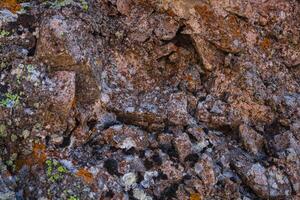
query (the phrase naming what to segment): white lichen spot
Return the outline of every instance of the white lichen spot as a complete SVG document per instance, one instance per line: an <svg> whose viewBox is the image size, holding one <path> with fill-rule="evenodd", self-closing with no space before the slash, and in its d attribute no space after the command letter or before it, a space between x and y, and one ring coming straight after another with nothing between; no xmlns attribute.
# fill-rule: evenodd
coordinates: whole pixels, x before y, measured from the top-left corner
<svg viewBox="0 0 300 200"><path fill-rule="evenodd" d="M122 182L124 186L126 191L127 191L135 185L137 180L136 174L132 172L130 172L126 174L122 177Z"/></svg>
<svg viewBox="0 0 300 200"><path fill-rule="evenodd" d="M156 171L146 171L144 175L144 179L141 183L141 185L145 188L149 188L153 183L154 185L154 182L153 177L157 177L158 176L158 172Z"/></svg>
<svg viewBox="0 0 300 200"><path fill-rule="evenodd" d="M103 93L101 95L101 101L104 103L109 103L110 99L110 98L107 94Z"/></svg>
<svg viewBox="0 0 300 200"><path fill-rule="evenodd" d="M137 188L133 190L133 195L136 199L141 200L152 200L152 197L148 196L147 195L142 189L139 189Z"/></svg>
<svg viewBox="0 0 300 200"><path fill-rule="evenodd" d="M135 141L130 138L126 138L123 142L121 146L120 147L120 148L128 150L133 147L136 147L136 145Z"/></svg>

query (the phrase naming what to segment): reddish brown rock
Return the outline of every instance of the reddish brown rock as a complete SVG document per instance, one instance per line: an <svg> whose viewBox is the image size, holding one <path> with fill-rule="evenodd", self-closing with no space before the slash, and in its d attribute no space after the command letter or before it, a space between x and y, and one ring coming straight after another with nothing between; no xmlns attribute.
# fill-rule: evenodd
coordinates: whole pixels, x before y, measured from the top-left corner
<svg viewBox="0 0 300 200"><path fill-rule="evenodd" d="M175 147L179 155L179 157L182 163L184 163L185 159L188 155L192 153L192 144L190 140L188 135L185 133L181 133L176 137L174 141Z"/></svg>
<svg viewBox="0 0 300 200"><path fill-rule="evenodd" d="M188 112L187 103L187 97L182 93L178 93L176 94L172 94L168 103L168 107L167 110L168 114L167 115L170 122L176 125L187 125L191 117Z"/></svg>
<svg viewBox="0 0 300 200"><path fill-rule="evenodd" d="M196 172L201 179L204 187L204 190L205 194L209 196L209 195L212 191L215 184L216 184L216 180L215 173L213 167L212 159L208 155L204 154L199 162L196 163L194 167L195 172Z"/></svg>
<svg viewBox="0 0 300 200"><path fill-rule="evenodd" d="M54 87L50 90L52 90L51 95L52 95L49 99L48 105L49 105L47 112L44 113L44 126L52 132L64 132L67 128L68 121L72 114L74 108L75 102L75 72L60 71L53 74L52 83L53 81Z"/></svg>
<svg viewBox="0 0 300 200"><path fill-rule="evenodd" d="M300 190L299 159L300 104L299 87L299 25L300 6L297 0L242 1L214 0L207 1L191 0L161 1L131 0L89 0L85 1L61 1L40 3L35 1L21 5L25 8L14 16L0 9L0 58L0 126L5 133L0 134L0 156L8 167L18 186L10 190L20 199L144 199L297 199ZM53 173L59 172L59 180L51 182L58 177ZM57 161L50 169L51 161ZM6 185L0 184L6 190Z"/></svg>
<svg viewBox="0 0 300 200"><path fill-rule="evenodd" d="M244 146L248 151L253 153L256 154L262 151L264 143L264 138L258 133L246 125L240 125L239 128L239 133L241 141Z"/></svg>
<svg viewBox="0 0 300 200"><path fill-rule="evenodd" d="M177 21L176 21L171 17L163 15L159 15L161 16L157 16L158 24L154 31L155 34L159 39L164 40L170 40L175 37L178 29L179 29L179 25Z"/></svg>
<svg viewBox="0 0 300 200"><path fill-rule="evenodd" d="M148 141L148 137L145 132L140 129L136 127L132 126L115 125L108 129L104 131L100 138L103 139L106 143L114 146L121 149L128 150L132 148L137 150L146 148L149 144Z"/></svg>
<svg viewBox="0 0 300 200"><path fill-rule="evenodd" d="M131 4L132 4L131 0L117 0L117 3L116 3L118 11L122 14L127 15L131 14L130 13Z"/></svg>

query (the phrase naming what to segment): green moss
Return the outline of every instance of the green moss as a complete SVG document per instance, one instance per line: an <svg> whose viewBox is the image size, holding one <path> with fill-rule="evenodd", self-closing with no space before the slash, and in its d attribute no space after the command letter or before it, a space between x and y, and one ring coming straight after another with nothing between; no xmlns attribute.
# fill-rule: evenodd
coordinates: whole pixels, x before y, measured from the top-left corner
<svg viewBox="0 0 300 200"><path fill-rule="evenodd" d="M6 137L7 136L6 127L4 124L0 124L0 139L2 137Z"/></svg>
<svg viewBox="0 0 300 200"><path fill-rule="evenodd" d="M10 156L9 160L8 160L5 162L7 166L10 166L15 172L16 167L15 162L17 158L17 154L15 153L14 153Z"/></svg>
<svg viewBox="0 0 300 200"><path fill-rule="evenodd" d="M55 160L46 160L46 173L49 180L49 181L54 182L56 182L62 180L64 175L69 171L58 162Z"/></svg>
<svg viewBox="0 0 300 200"><path fill-rule="evenodd" d="M66 168L62 167L64 166L60 166L57 168L58 172L62 173L66 173L67 172Z"/></svg>
<svg viewBox="0 0 300 200"><path fill-rule="evenodd" d="M74 196L70 196L70 198L69 196L67 200L80 200L78 197Z"/></svg>
<svg viewBox="0 0 300 200"><path fill-rule="evenodd" d="M5 96L4 99L3 98L0 102L0 106L2 106L8 108L12 108L18 105L20 101L19 100L20 98L18 94L13 94L9 92L4 95Z"/></svg>
<svg viewBox="0 0 300 200"><path fill-rule="evenodd" d="M74 0L55 0L54 2L50 2L51 9L52 8L59 9L66 6L71 5L75 3ZM80 0L81 7L84 11L88 11L89 7L87 1L85 0Z"/></svg>
<svg viewBox="0 0 300 200"><path fill-rule="evenodd" d="M51 2L51 8L54 8L59 9L65 6L66 6L70 5L75 2L72 0L57 0L53 2Z"/></svg>
<svg viewBox="0 0 300 200"><path fill-rule="evenodd" d="M5 37L10 35L10 32L3 30L1 30L0 33L0 38Z"/></svg>
<svg viewBox="0 0 300 200"><path fill-rule="evenodd" d="M88 11L89 5L88 7L88 3L84 0L80 0L81 5L83 10L86 11Z"/></svg>

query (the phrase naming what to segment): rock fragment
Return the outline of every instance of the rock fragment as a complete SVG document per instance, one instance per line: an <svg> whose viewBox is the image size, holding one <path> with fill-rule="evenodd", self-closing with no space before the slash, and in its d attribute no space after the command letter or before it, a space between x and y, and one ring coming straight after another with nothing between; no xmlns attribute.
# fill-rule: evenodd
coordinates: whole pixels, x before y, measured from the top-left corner
<svg viewBox="0 0 300 200"><path fill-rule="evenodd" d="M188 135L185 133L181 133L176 137L174 141L175 147L176 148L179 155L179 157L182 163L184 163L185 158L190 154L191 154L192 150L192 144L190 140Z"/></svg>
<svg viewBox="0 0 300 200"><path fill-rule="evenodd" d="M213 164L212 158L210 157L206 154L204 154L199 162L196 163L194 167L195 172L196 172L201 179L204 187L205 192L207 195L211 192L213 188L216 183L216 179L215 174L213 167L214 167Z"/></svg>
<svg viewBox="0 0 300 200"><path fill-rule="evenodd" d="M130 173L125 174L122 178L122 181L126 191L127 191L132 187L133 187L136 182L136 178L137 179L135 174L130 172Z"/></svg>
<svg viewBox="0 0 300 200"><path fill-rule="evenodd" d="M172 18L167 16L161 15L163 16L157 16L158 21L158 25L154 32L157 37L162 40L170 40L176 36L177 31L179 28L179 24Z"/></svg>
<svg viewBox="0 0 300 200"><path fill-rule="evenodd" d="M261 152L264 144L264 138L258 133L246 125L240 125L239 130L239 134L242 142L244 146L248 151L253 153L254 154Z"/></svg>
<svg viewBox="0 0 300 200"><path fill-rule="evenodd" d="M44 118L45 122L45 126L49 126L52 131L57 133L62 132L66 130L69 118L72 113L72 109L75 103L75 72L60 71L53 74L52 80L55 85L53 89L52 95L49 100L49 109Z"/></svg>
<svg viewBox="0 0 300 200"><path fill-rule="evenodd" d="M189 121L190 116L187 110L187 100L186 96L182 93L177 93L179 94L172 94L168 103L168 117L170 122L176 125L186 125Z"/></svg>
<svg viewBox="0 0 300 200"><path fill-rule="evenodd" d="M259 163L253 163L247 158L243 156L238 156L233 163L234 166L238 173L242 178L245 182L245 184L255 191L256 194L262 198L280 198L288 196L291 194L291 189L288 178L278 169L274 166L266 168Z"/></svg>

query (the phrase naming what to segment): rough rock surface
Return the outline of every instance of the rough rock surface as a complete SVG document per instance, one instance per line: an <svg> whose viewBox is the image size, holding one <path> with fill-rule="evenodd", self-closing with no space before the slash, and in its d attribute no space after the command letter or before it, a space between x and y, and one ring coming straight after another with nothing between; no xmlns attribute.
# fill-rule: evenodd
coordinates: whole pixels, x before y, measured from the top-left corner
<svg viewBox="0 0 300 200"><path fill-rule="evenodd" d="M163 199L199 200L204 199L289 199L296 200L300 198L300 22L300 2L296 0L234 0L147 0L35 0L2 0L0 4L0 199L64 199L68 200L89 199L136 199L140 200Z"/></svg>

